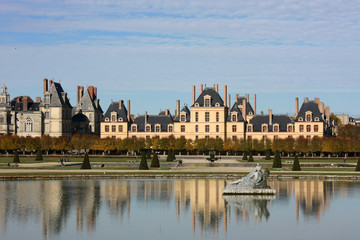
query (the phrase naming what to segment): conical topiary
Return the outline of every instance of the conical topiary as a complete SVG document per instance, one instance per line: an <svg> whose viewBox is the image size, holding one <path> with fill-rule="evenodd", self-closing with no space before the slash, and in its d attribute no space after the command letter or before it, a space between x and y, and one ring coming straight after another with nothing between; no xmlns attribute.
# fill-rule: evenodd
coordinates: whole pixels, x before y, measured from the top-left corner
<svg viewBox="0 0 360 240"><path fill-rule="evenodd" d="M149 150L146 155L146 159L151 159L151 152Z"/></svg>
<svg viewBox="0 0 360 240"><path fill-rule="evenodd" d="M270 150L267 150L266 153L265 160L271 160L271 155Z"/></svg>
<svg viewBox="0 0 360 240"><path fill-rule="evenodd" d="M38 161L42 161L43 160L42 153L40 148L38 148L37 151L36 155L36 159L34 160Z"/></svg>
<svg viewBox="0 0 360 240"><path fill-rule="evenodd" d="M301 171L301 166L300 168L299 160L297 155L295 155L293 164L292 169L292 171Z"/></svg>
<svg viewBox="0 0 360 240"><path fill-rule="evenodd" d="M160 166L159 159L157 153L154 153L152 159L150 167L155 168L159 168Z"/></svg>
<svg viewBox="0 0 360 240"><path fill-rule="evenodd" d="M273 166L271 167L276 168L282 168L282 166L280 154L278 150L276 150L273 162Z"/></svg>
<svg viewBox="0 0 360 240"><path fill-rule="evenodd" d="M247 152L245 151L243 155L242 161L243 160L247 160Z"/></svg>
<svg viewBox="0 0 360 240"><path fill-rule="evenodd" d="M82 165L81 164L81 169L91 169L91 167L89 159L88 153L85 153L84 159Z"/></svg>
<svg viewBox="0 0 360 240"><path fill-rule="evenodd" d="M174 152L171 150L169 150L166 161L174 161L176 158Z"/></svg>
<svg viewBox="0 0 360 240"><path fill-rule="evenodd" d="M254 162L253 155L251 151L249 154L249 157L248 162Z"/></svg>
<svg viewBox="0 0 360 240"><path fill-rule="evenodd" d="M357 162L357 165L355 171L360 171L360 157Z"/></svg>
<svg viewBox="0 0 360 240"><path fill-rule="evenodd" d="M17 150L15 150L13 161L15 163L20 163L20 161Z"/></svg>
<svg viewBox="0 0 360 240"><path fill-rule="evenodd" d="M149 170L147 163L146 157L146 153L144 152L142 152L142 155L141 160L139 166L139 170Z"/></svg>

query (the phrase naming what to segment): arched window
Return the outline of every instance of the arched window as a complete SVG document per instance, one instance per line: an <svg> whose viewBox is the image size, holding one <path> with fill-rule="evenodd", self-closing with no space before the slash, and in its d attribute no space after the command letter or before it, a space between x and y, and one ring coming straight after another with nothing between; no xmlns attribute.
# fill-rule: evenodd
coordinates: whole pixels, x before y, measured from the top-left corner
<svg viewBox="0 0 360 240"><path fill-rule="evenodd" d="M137 127L138 126L134 125L131 127L131 131L133 132L137 132Z"/></svg>
<svg viewBox="0 0 360 240"><path fill-rule="evenodd" d="M268 130L267 125L262 125L262 132L267 132Z"/></svg>
<svg viewBox="0 0 360 240"><path fill-rule="evenodd" d="M279 132L279 126L278 125L274 125L273 128L273 132Z"/></svg>
<svg viewBox="0 0 360 240"><path fill-rule="evenodd" d="M294 126L290 125L288 127L288 132L293 132L293 127Z"/></svg>
<svg viewBox="0 0 360 240"><path fill-rule="evenodd" d="M236 114L232 114L232 121L237 121L237 115Z"/></svg>
<svg viewBox="0 0 360 240"><path fill-rule="evenodd" d="M156 125L155 128L155 132L160 132L161 128L160 129L160 125Z"/></svg>
<svg viewBox="0 0 360 240"><path fill-rule="evenodd" d="M169 127L168 125L168 130L169 132L173 132L173 126L171 124Z"/></svg>
<svg viewBox="0 0 360 240"><path fill-rule="evenodd" d="M306 121L308 121L308 122L312 120L312 114L311 113L307 113L306 116Z"/></svg>
<svg viewBox="0 0 360 240"><path fill-rule="evenodd" d="M206 107L210 107L210 98L205 98L204 101L204 106Z"/></svg>
<svg viewBox="0 0 360 240"><path fill-rule="evenodd" d="M147 132L150 132L151 130L151 126L149 125L148 124L145 128L146 133Z"/></svg>
<svg viewBox="0 0 360 240"><path fill-rule="evenodd" d="M27 117L25 123L25 132L33 132L33 122L31 118Z"/></svg>
<svg viewBox="0 0 360 240"><path fill-rule="evenodd" d="M111 120L112 122L116 122L116 115L114 114L111 115Z"/></svg>
<svg viewBox="0 0 360 240"><path fill-rule="evenodd" d="M248 125L247 128L247 132L252 132L252 125Z"/></svg>

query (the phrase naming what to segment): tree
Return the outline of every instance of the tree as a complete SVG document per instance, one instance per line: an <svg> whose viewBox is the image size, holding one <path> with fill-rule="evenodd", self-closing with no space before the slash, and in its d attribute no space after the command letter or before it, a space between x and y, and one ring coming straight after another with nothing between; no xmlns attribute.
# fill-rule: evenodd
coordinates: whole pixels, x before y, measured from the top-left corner
<svg viewBox="0 0 360 240"><path fill-rule="evenodd" d="M15 151L13 161L15 163L20 163L20 160L18 155L18 151L16 149Z"/></svg>
<svg viewBox="0 0 360 240"><path fill-rule="evenodd" d="M253 156L252 152L250 152L248 162L254 162Z"/></svg>
<svg viewBox="0 0 360 240"><path fill-rule="evenodd" d="M42 154L40 147L39 149L38 147L36 156L35 160L40 161L44 160L43 159Z"/></svg>
<svg viewBox="0 0 360 240"><path fill-rule="evenodd" d="M293 164L292 169L292 171L301 171L301 166L300 168L299 160L297 155L295 155Z"/></svg>
<svg viewBox="0 0 360 240"><path fill-rule="evenodd" d="M273 162L273 166L271 167L276 168L282 168L281 158L280 156L280 152L277 150L276 150Z"/></svg>
<svg viewBox="0 0 360 240"><path fill-rule="evenodd" d="M243 155L242 161L243 160L247 160L247 152L245 151Z"/></svg>
<svg viewBox="0 0 360 240"><path fill-rule="evenodd" d="M173 151L174 150L169 150L168 153L166 161L172 161L176 159L175 155Z"/></svg>
<svg viewBox="0 0 360 240"><path fill-rule="evenodd" d="M84 159L83 161L80 169L91 169L91 167L89 159L88 153L85 153Z"/></svg>
<svg viewBox="0 0 360 240"><path fill-rule="evenodd" d="M360 157L357 162L357 165L355 171L360 171Z"/></svg>
<svg viewBox="0 0 360 240"><path fill-rule="evenodd" d="M265 160L271 160L271 155L270 150L267 150L266 153Z"/></svg>
<svg viewBox="0 0 360 240"><path fill-rule="evenodd" d="M149 168L147 164L146 156L146 152L144 151L142 151L142 155L141 160L139 166L139 170L149 170Z"/></svg>
<svg viewBox="0 0 360 240"><path fill-rule="evenodd" d="M155 168L159 168L160 166L158 155L157 153L154 153L152 157L152 159L150 167Z"/></svg>

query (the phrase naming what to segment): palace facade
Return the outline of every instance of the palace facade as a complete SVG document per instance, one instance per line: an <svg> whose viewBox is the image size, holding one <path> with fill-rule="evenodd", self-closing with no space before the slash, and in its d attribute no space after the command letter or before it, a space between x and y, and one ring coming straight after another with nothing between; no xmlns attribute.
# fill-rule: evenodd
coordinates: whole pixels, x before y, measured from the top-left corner
<svg viewBox="0 0 360 240"><path fill-rule="evenodd" d="M108 108L101 123L101 138L105 138L109 137L122 139L129 138L142 138L147 139L155 137L164 138L172 135L177 138L184 138L193 140L214 138L229 139L233 140L244 139L272 140L280 138L286 138L290 137L295 138L302 136L308 139L330 135L332 127L330 119L330 108L325 106L317 97L313 102L306 98L299 110L299 99L296 97L296 112L295 116L290 116L282 114L273 114L271 109L268 110L268 114L257 114L256 109L256 95L254 95L254 106L249 101L249 95L241 96L236 94L235 101L231 103L231 96L227 94L227 86L225 85L223 89L223 98L220 96L218 84L213 87L204 87L201 83L199 95L196 97L195 85L192 88L192 104L189 109L186 105L180 111L180 101L177 99L175 112L173 116L169 110L162 111L157 115L151 115L146 112L142 115L135 117L130 114L130 100L127 101L127 108L124 104L123 100L116 102L112 102Z"/></svg>

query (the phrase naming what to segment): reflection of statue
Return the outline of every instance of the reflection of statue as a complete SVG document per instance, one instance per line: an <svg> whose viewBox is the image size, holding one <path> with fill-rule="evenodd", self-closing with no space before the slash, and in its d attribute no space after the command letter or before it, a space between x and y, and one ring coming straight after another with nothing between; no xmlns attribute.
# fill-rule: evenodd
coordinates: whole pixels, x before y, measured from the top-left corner
<svg viewBox="0 0 360 240"><path fill-rule="evenodd" d="M236 208L245 213L251 215L259 222L261 221L264 216L267 221L270 215L270 214L267 207L267 204L269 200L275 199L275 196L223 196L223 198L226 202L226 203L231 205L231 206Z"/></svg>
<svg viewBox="0 0 360 240"><path fill-rule="evenodd" d="M247 175L240 179L232 182L227 181L228 185L223 189L223 193L226 194L275 194L275 190L271 189L270 188L267 184L267 179L270 173L271 172L267 169L263 172L262 173L261 166L258 164L253 171L252 171Z"/></svg>

